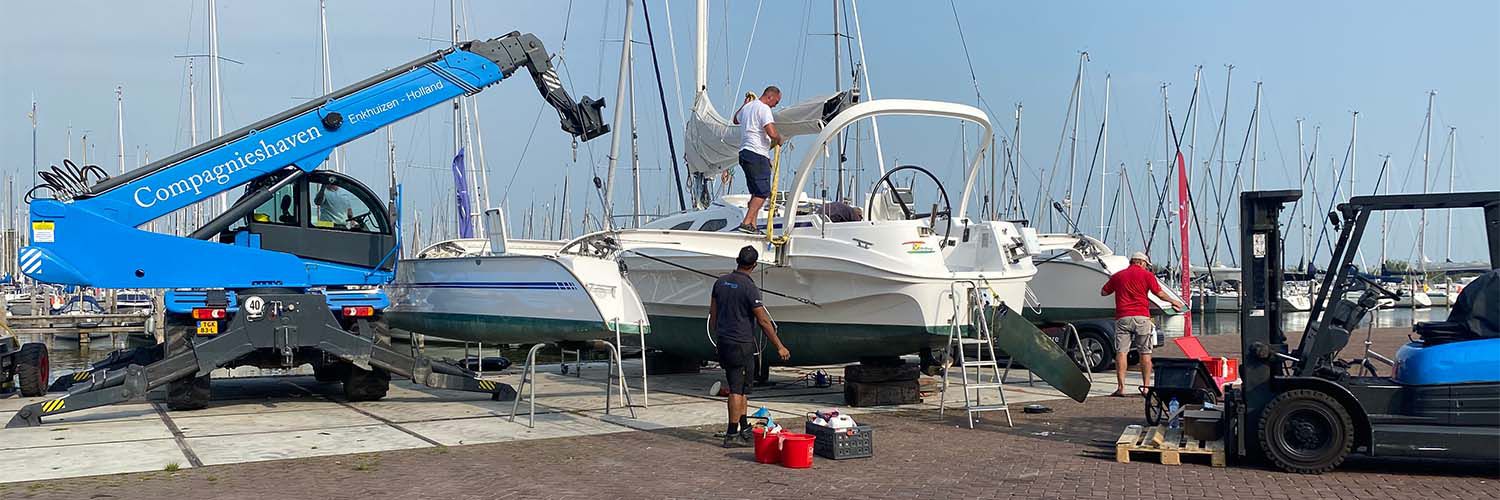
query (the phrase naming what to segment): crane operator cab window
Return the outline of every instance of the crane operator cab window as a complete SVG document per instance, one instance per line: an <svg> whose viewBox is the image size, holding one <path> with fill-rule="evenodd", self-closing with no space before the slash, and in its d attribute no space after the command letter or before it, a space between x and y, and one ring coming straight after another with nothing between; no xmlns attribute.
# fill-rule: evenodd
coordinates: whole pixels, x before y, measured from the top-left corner
<svg viewBox="0 0 1500 500"><path fill-rule="evenodd" d="M338 177L328 176L312 176L309 180L310 205L309 212L312 222L311 227L370 233L385 233L383 218L376 216L380 211L374 209L380 205L378 201L361 196L363 189L358 192L348 189Z"/></svg>
<svg viewBox="0 0 1500 500"><path fill-rule="evenodd" d="M252 222L292 226L300 226L300 220L297 213L297 196L296 183L291 183L278 190L270 199L263 203L253 211L250 217Z"/></svg>

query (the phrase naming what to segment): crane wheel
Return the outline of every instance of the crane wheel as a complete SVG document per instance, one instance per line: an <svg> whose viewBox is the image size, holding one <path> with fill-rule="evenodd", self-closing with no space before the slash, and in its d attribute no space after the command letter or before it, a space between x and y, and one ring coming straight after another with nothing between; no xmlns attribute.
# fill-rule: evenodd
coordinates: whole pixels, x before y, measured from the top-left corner
<svg viewBox="0 0 1500 500"><path fill-rule="evenodd" d="M1348 456L1354 441L1354 424L1348 410L1332 396L1317 390L1299 389L1281 393L1269 403L1262 414L1259 429L1259 442L1267 458L1277 467L1288 472L1307 474L1319 474L1336 468Z"/></svg>
<svg viewBox="0 0 1500 500"><path fill-rule="evenodd" d="M21 395L28 397L43 396L46 392L50 366L50 359L45 343L25 343L17 353L16 364L16 369Z"/></svg>
<svg viewBox="0 0 1500 500"><path fill-rule="evenodd" d="M349 401L371 401L378 400L386 396L390 382L390 373L378 367L372 367L372 370L365 370L355 366L349 365L344 376L343 385L345 398Z"/></svg>
<svg viewBox="0 0 1500 500"><path fill-rule="evenodd" d="M208 406L211 394L210 377L205 375L173 381L167 384L167 406L169 410L179 411L204 409Z"/></svg>

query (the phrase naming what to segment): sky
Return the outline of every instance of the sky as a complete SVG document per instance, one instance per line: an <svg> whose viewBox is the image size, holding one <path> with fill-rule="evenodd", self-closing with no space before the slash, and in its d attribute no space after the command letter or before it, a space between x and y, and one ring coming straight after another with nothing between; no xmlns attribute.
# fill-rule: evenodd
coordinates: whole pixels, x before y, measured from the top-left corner
<svg viewBox="0 0 1500 500"><path fill-rule="evenodd" d="M867 95L978 104L1007 143L1015 129L1015 107L1022 104L1020 191L1033 218L1038 194L1062 200L1068 188L1071 100L1081 52L1088 52L1079 122L1073 208L1083 231L1098 235L1103 224L1117 253L1141 248L1168 157L1162 93L1186 148L1195 67L1203 67L1193 184L1204 228L1227 206L1233 235L1233 206L1200 189L1205 169L1230 180L1236 164L1250 184L1250 126L1257 81L1261 86L1258 185L1262 189L1299 187L1297 120L1309 153L1318 129L1317 192L1322 207L1333 197L1333 179L1352 162L1357 194L1371 193L1387 154L1391 192L1421 192L1427 92L1436 90L1428 177L1433 190L1446 190L1451 158L1460 190L1500 190L1492 159L1500 156L1500 5L1491 1L1245 2L858 2L859 46L843 46L835 68L832 1L710 1L708 92L725 116L745 91L778 84L792 103L850 86L850 60L861 61L870 81ZM99 2L57 1L0 3L0 169L28 188L32 162L31 101L37 101L37 161L43 167L83 155L80 140L88 133L89 161L118 172L115 87L122 86L126 168L190 147L186 55L207 53L205 1ZM580 234L584 212L600 212L589 178L605 176L609 136L573 148L528 80L500 83L477 96L491 198L506 207L513 231L526 227L524 213L549 214L568 197L570 234ZM218 20L222 62L223 130L230 131L321 94L318 16L316 0L220 0ZM473 2L459 14L467 38L488 38L516 30L536 33L560 60L563 79L575 96L605 97L606 117L623 107L614 102L625 2L617 1ZM449 1L328 0L332 80L338 88L448 45ZM393 125L408 228L419 218L429 239L452 231L452 113L440 107ZM963 154L974 154L976 128L936 118L886 118L880 122L885 163L927 165L954 192L962 186ZM663 117L648 44L637 43L635 87L643 213L670 213L678 209ZM681 154L682 116L692 101L695 2L648 0L667 110ZM373 134L344 148L349 171L380 194L387 187L384 136ZM1454 260L1483 259L1484 246L1478 214L1456 214L1450 254ZM1392 218L1387 246L1392 259L1415 260L1419 216ZM866 137L847 153L863 172L852 192L867 193L875 176L874 143ZM617 214L631 212L630 140L626 134L614 196ZM1425 255L1434 262L1448 255L1444 215L1429 213ZM199 141L210 138L206 60L196 60ZM1107 74L1110 80L1108 145L1098 144ZM1210 244L1192 244L1195 263L1207 252L1232 265L1225 243L1215 252ZM853 31L852 0L843 0L839 31ZM1377 260L1379 238L1369 238L1362 252L1367 265ZM816 153L803 138L793 141L790 158ZM1357 147L1349 157L1352 111L1359 111ZM1158 225L1153 255L1165 253L1166 225ZM637 2L634 38L646 40L646 26ZM1301 257L1302 237L1292 235L1287 255ZM534 236L557 224L535 216ZM1447 142L1450 126L1457 128L1457 156ZM1227 108L1226 141L1215 140ZM1217 161L1220 142L1228 142L1225 165ZM1225 108L1226 65L1234 65ZM1101 170L1106 200L1098 200Z"/></svg>

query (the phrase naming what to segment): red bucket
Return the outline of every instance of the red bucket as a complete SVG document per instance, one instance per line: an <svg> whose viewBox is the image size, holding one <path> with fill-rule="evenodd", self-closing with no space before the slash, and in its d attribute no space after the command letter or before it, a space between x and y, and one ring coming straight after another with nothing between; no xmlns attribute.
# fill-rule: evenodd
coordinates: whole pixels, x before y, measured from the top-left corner
<svg viewBox="0 0 1500 500"><path fill-rule="evenodd" d="M812 467L815 436L808 434L783 432L780 439L781 449L781 463L784 467L801 469Z"/></svg>
<svg viewBox="0 0 1500 500"><path fill-rule="evenodd" d="M774 464L781 462L781 452L779 440L779 434L767 434L765 427L757 427L752 430L754 441L754 453L755 459L758 463L767 464Z"/></svg>

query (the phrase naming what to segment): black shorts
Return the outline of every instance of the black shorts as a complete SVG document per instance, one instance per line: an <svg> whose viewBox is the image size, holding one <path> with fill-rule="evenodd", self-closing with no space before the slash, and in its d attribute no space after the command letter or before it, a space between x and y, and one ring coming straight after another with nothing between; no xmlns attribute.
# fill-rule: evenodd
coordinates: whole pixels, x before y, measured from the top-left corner
<svg viewBox="0 0 1500 500"><path fill-rule="evenodd" d="M767 157L746 149L741 149L738 155L739 164L745 174L749 192L754 197L764 198L769 197L771 190L771 161Z"/></svg>
<svg viewBox="0 0 1500 500"><path fill-rule="evenodd" d="M718 345L718 361L725 370L727 379L727 389L731 394L750 395L753 379L752 375L755 368L755 345L752 343L721 341Z"/></svg>

